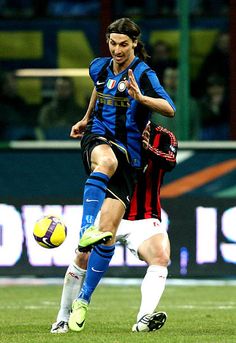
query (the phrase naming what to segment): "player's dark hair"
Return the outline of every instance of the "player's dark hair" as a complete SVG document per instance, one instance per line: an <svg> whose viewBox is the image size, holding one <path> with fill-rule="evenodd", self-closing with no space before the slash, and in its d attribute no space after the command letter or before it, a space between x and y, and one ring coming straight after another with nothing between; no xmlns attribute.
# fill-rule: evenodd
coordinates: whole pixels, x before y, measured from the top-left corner
<svg viewBox="0 0 236 343"><path fill-rule="evenodd" d="M118 19L110 24L108 27L106 31L106 35L107 41L109 38L111 33L115 33L127 35L129 37L134 41L137 40L137 47L135 47L134 51L135 55L139 57L142 60L146 60L149 56L144 46L144 44L141 40L141 31L138 25L128 18L120 18L122 19Z"/></svg>

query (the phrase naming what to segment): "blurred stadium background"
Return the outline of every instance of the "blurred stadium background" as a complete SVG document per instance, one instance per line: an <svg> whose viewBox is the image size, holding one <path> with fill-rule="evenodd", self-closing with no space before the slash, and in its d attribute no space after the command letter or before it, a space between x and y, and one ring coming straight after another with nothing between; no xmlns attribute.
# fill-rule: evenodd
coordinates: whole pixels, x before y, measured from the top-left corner
<svg viewBox="0 0 236 343"><path fill-rule="evenodd" d="M172 246L171 264L169 270L169 278L236 278L236 185L236 105L234 100L236 92L236 1L218 0L214 1L206 0L176 1L148 0L144 1L120 0L67 1L1 0L0 6L0 167L0 277L12 276L61 277L73 256L81 212L82 192L85 176L79 153L79 143L69 140L69 133L72 122L44 127L40 123L40 110L54 98L56 78L67 75L74 80L75 100L83 115L92 87L87 70L89 62L97 56L103 56L108 53L104 34L106 26L113 20L126 15L137 21L143 32L142 38L152 57L150 62L165 83L173 81L174 76L165 75L165 71L178 70L177 89L173 90L177 108L176 121L173 128L180 142L177 168L166 177L162 192L163 222L168 228ZM41 215L51 211L62 215L68 226L68 238L60 248L48 251L36 245L32 235L33 224ZM122 246L118 246L107 277L141 277L144 273L145 266L133 258ZM155 49L161 41L161 49Z"/></svg>

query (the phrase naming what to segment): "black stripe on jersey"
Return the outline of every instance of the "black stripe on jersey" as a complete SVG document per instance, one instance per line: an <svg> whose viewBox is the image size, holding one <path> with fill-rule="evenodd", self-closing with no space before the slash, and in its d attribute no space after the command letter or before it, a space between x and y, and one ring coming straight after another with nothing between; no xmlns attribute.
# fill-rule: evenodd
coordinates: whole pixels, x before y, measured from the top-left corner
<svg viewBox="0 0 236 343"><path fill-rule="evenodd" d="M140 59L137 59L135 62L130 68L131 69L134 71L137 66L141 61Z"/></svg>
<svg viewBox="0 0 236 343"><path fill-rule="evenodd" d="M124 218L130 220L135 220L144 219L146 199L147 180L142 170L139 170L138 173L137 183L136 186L135 191L133 194L130 206L125 214Z"/></svg>
<svg viewBox="0 0 236 343"><path fill-rule="evenodd" d="M140 78L140 85L141 89L144 93L144 94L154 98L163 98L157 94L152 85L146 73L147 70L145 70L142 74Z"/></svg>
<svg viewBox="0 0 236 343"><path fill-rule="evenodd" d="M121 142L126 146L127 146L127 141L126 122L126 117L127 107L118 107L117 105L116 109L115 118L115 138ZM128 79L128 73L126 72L122 74L122 75L118 82L118 84L123 81ZM119 98L124 96L122 92L119 91L117 87L117 90L115 96L115 97Z"/></svg>
<svg viewBox="0 0 236 343"><path fill-rule="evenodd" d="M137 219L142 219L144 218L145 210L145 206L144 206L146 202L146 188L147 188L146 184L147 182L146 177L144 178L143 176L142 181L142 183L138 183L138 189L136 201L137 201Z"/></svg>
<svg viewBox="0 0 236 343"><path fill-rule="evenodd" d="M115 124L115 138L120 141L125 145L127 146L127 141L126 122L126 115L127 109L125 106L124 108L116 107ZM118 85L121 81L128 80L128 72L126 71L127 72L123 73L118 83ZM137 59L134 63L130 68L131 69L134 71L137 66L141 61L140 59ZM117 88L117 91L115 95L117 97L121 97L122 92L121 94Z"/></svg>
<svg viewBox="0 0 236 343"><path fill-rule="evenodd" d="M98 74L97 82L96 83L96 87L97 92L99 92L103 93L103 91L106 85L106 81L108 76L108 72L107 68L110 62L110 58L103 66ZM102 116L103 108L103 104L99 102L98 105L99 110L94 113L94 114L98 119L102 121L103 120ZM102 85L98 85L97 83L102 83L100 84Z"/></svg>
<svg viewBox="0 0 236 343"><path fill-rule="evenodd" d="M163 169L159 169L159 167L154 165L156 164L154 163L153 162L152 177L152 189L151 197L152 217L155 218L159 218L157 219L161 220L161 212L160 195L158 197L158 194L160 194L160 189L161 186L163 181L164 171Z"/></svg>

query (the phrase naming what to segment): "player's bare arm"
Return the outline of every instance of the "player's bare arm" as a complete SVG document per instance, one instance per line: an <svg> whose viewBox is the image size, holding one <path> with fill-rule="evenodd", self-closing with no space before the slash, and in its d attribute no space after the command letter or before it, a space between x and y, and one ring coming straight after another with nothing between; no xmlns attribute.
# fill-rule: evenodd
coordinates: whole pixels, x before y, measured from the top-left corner
<svg viewBox="0 0 236 343"><path fill-rule="evenodd" d="M131 69L128 71L129 81L126 81L126 86L128 90L129 95L142 104L149 107L151 110L159 113L165 116L172 117L176 114L175 113L173 109L169 103L166 100L158 98L148 97L150 96L145 96L142 94L136 81L132 70Z"/></svg>
<svg viewBox="0 0 236 343"><path fill-rule="evenodd" d="M96 101L97 97L97 93L95 87L92 92L88 107L85 115L82 120L73 125L71 130L70 137L75 138L81 138L86 128L88 121L95 106Z"/></svg>

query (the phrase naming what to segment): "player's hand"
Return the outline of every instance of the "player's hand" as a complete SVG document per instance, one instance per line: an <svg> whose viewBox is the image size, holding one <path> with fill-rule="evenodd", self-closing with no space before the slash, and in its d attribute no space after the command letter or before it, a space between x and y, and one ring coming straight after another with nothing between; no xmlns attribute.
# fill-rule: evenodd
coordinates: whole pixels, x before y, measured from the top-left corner
<svg viewBox="0 0 236 343"><path fill-rule="evenodd" d="M126 80L126 85L128 92L129 95L133 98L138 101L141 101L141 99L143 96L136 81L132 70L130 68L128 71L129 80Z"/></svg>
<svg viewBox="0 0 236 343"><path fill-rule="evenodd" d="M75 138L80 138L82 137L84 132L87 125L87 120L82 120L76 123L76 124L72 126L70 134L70 137Z"/></svg>
<svg viewBox="0 0 236 343"><path fill-rule="evenodd" d="M150 135L150 130L151 130L150 126L150 122L148 122L142 134L142 144L144 149L147 150L149 145Z"/></svg>

